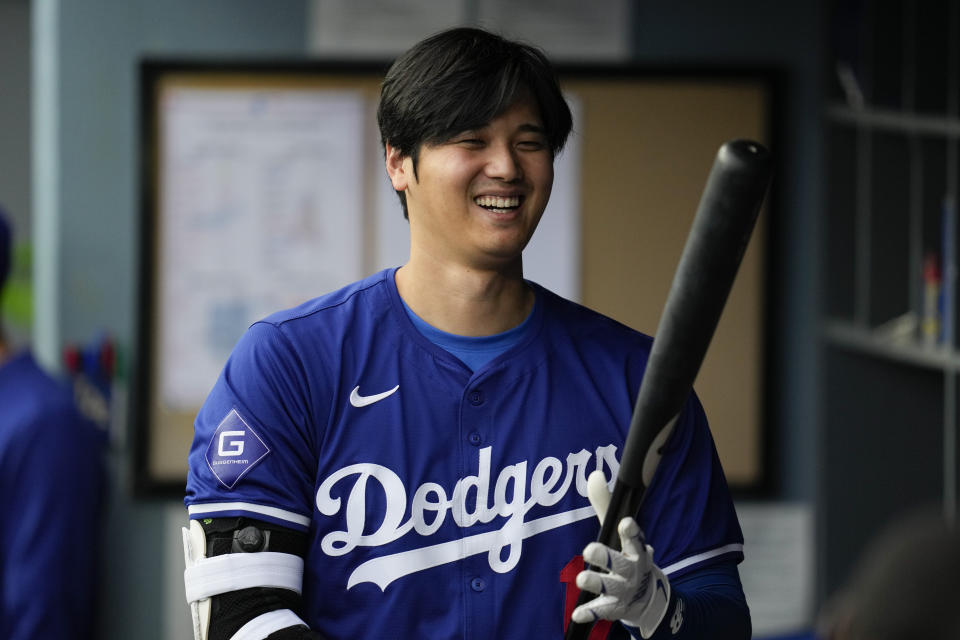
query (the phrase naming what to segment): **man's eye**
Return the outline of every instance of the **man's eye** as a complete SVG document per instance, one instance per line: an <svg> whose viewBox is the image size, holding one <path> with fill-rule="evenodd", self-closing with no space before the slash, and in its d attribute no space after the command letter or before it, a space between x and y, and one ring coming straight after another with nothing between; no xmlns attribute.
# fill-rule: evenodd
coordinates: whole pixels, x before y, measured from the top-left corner
<svg viewBox="0 0 960 640"><path fill-rule="evenodd" d="M517 144L522 150L537 151L544 149L546 145L543 141L539 140L527 140L525 141L521 141Z"/></svg>

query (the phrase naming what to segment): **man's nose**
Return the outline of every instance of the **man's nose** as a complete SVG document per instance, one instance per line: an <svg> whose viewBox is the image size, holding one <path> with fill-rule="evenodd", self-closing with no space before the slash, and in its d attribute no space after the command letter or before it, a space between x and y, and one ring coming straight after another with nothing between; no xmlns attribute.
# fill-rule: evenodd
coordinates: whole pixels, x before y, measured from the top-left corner
<svg viewBox="0 0 960 640"><path fill-rule="evenodd" d="M501 180L507 182L513 182L522 179L523 175L522 165L516 151L509 144L496 144L489 147L488 152L489 154L486 166L486 175L491 178Z"/></svg>

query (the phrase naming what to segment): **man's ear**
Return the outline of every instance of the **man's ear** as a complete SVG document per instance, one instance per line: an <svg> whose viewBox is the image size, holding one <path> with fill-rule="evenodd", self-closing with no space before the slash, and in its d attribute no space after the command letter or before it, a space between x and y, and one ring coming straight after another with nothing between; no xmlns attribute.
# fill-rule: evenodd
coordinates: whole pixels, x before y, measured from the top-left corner
<svg viewBox="0 0 960 640"><path fill-rule="evenodd" d="M408 185L413 178L412 173L412 162L405 162L410 158L401 153L400 150L386 143L385 148L385 166L393 187L397 191L405 191Z"/></svg>

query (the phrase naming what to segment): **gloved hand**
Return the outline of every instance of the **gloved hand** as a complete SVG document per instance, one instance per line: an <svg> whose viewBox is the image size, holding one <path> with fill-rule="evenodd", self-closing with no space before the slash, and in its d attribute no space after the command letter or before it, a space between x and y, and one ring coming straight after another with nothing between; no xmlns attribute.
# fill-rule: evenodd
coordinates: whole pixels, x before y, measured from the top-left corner
<svg viewBox="0 0 960 640"><path fill-rule="evenodd" d="M585 569L577 577L576 584L582 590L600 594L597 598L577 607L571 615L574 622L585 623L599 619L618 620L630 626L638 628L643 638L651 637L668 610L671 589L668 579L653 562L653 548L644 543L641 529L633 517L627 517L620 521L618 528L621 544L621 552L597 542L588 544L583 553L584 560L598 570ZM602 524L611 498L603 472L595 471L588 478L588 497Z"/></svg>

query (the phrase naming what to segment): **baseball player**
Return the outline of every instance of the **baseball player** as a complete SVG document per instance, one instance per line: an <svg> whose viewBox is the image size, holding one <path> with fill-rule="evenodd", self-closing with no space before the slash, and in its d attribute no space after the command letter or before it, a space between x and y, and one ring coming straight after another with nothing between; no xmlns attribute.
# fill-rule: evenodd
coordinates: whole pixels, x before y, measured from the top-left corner
<svg viewBox="0 0 960 640"><path fill-rule="evenodd" d="M105 488L104 460L105 435L79 414L68 386L53 379L39 366L28 350L16 348L0 328L0 513L4 514L5 523L0 551L0 638L7 640L44 640L50 638L94 639L96 633L99 552L102 535L100 524ZM10 271L12 229L0 209L0 294Z"/></svg>
<svg viewBox="0 0 960 640"><path fill-rule="evenodd" d="M411 227L410 261L255 323L239 341L196 420L186 499L191 524L184 530L187 592L198 640L344 638L563 638L566 620L599 620L590 637L750 638L750 621L736 568L743 555L742 536L702 408L692 394L668 442L640 513L621 522L622 553L592 542L613 480L652 339L523 279L522 254L550 198L554 162L571 128L570 114L550 64L537 49L480 30L459 27L428 38L397 59L383 81L378 116L388 173ZM602 594L573 612L580 588ZM636 543L641 527L650 546ZM601 568L583 572L584 560Z"/></svg>

